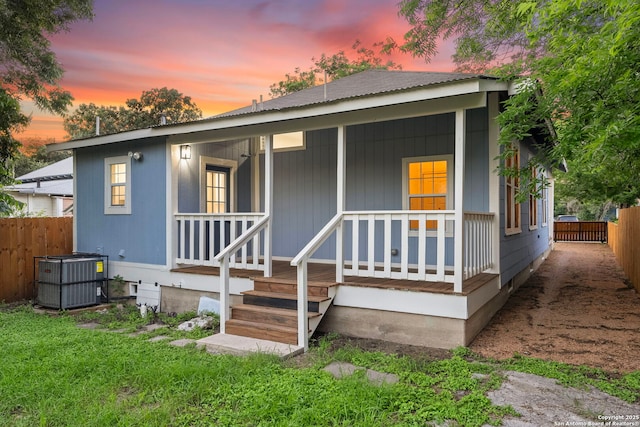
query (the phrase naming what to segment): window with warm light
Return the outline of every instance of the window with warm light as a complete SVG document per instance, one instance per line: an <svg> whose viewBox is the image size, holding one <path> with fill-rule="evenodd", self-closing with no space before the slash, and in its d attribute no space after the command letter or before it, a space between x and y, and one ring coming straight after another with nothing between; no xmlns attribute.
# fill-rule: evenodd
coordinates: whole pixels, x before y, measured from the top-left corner
<svg viewBox="0 0 640 427"><path fill-rule="evenodd" d="M222 168L215 168L219 170L208 167L206 173L206 213L224 213L228 212L229 174L229 170L222 170Z"/></svg>
<svg viewBox="0 0 640 427"><path fill-rule="evenodd" d="M509 235L519 233L521 232L521 204L517 202L516 196L519 190L519 181L518 176L505 176L505 234ZM516 146L513 152L513 154L505 159L505 169L519 169L520 163L520 153L519 146Z"/></svg>
<svg viewBox="0 0 640 427"><path fill-rule="evenodd" d="M446 157L430 157L411 159L405 159L406 181L406 189L405 208L412 210L444 210L448 209L449 201L451 178L450 168L452 164L452 159L448 156ZM427 221L427 230L435 230L437 227L437 221L433 220ZM410 230L418 230L418 221L410 221Z"/></svg>
<svg viewBox="0 0 640 427"><path fill-rule="evenodd" d="M129 156L105 158L105 203L104 214L131 214L131 161Z"/></svg>

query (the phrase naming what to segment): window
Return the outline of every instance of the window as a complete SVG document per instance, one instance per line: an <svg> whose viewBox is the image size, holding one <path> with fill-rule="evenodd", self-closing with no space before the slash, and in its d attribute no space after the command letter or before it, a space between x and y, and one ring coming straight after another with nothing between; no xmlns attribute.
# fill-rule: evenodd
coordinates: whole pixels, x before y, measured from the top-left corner
<svg viewBox="0 0 640 427"><path fill-rule="evenodd" d="M306 143L305 136L305 132L301 131L293 132L272 135L273 147L273 151L288 151L301 150L305 149ZM263 135L260 139L260 151L264 153L265 145L265 138Z"/></svg>
<svg viewBox="0 0 640 427"><path fill-rule="evenodd" d="M505 232L507 235L514 234L521 232L520 213L521 206L516 199L516 195L519 189L519 180L517 176L505 176ZM505 169L519 170L520 158L519 146L515 146L513 151L513 155L505 159Z"/></svg>
<svg viewBox="0 0 640 427"><path fill-rule="evenodd" d="M535 194L531 193L529 195L529 229L533 230L538 228L538 199ZM531 167L531 177L534 183L535 183L538 178L538 171L536 167Z"/></svg>
<svg viewBox="0 0 640 427"><path fill-rule="evenodd" d="M105 205L104 214L131 214L131 161L129 156L105 158L105 190L104 201Z"/></svg>
<svg viewBox="0 0 640 427"><path fill-rule="evenodd" d="M543 186L541 194L542 195L541 206L541 211L542 217L541 222L543 227L547 226L548 222L548 209L549 211L548 202L548 190L546 186Z"/></svg>
<svg viewBox="0 0 640 427"><path fill-rule="evenodd" d="M211 213L221 213L234 212L235 206L235 178L238 165L236 161L232 160L204 156L200 156L200 212Z"/></svg>
<svg viewBox="0 0 640 427"><path fill-rule="evenodd" d="M229 212L229 194L230 190L229 183L229 168L216 167L211 165L207 165L206 170L206 213L224 213Z"/></svg>
<svg viewBox="0 0 640 427"><path fill-rule="evenodd" d="M452 183L450 167L452 166L452 156L445 156L443 157L429 157L404 159L405 181L406 188L405 193L404 208L410 210L445 210L449 208L449 197L452 192L450 187ZM437 227L437 221L430 219L427 223L427 230L435 230ZM418 221L410 221L410 230L418 230Z"/></svg>

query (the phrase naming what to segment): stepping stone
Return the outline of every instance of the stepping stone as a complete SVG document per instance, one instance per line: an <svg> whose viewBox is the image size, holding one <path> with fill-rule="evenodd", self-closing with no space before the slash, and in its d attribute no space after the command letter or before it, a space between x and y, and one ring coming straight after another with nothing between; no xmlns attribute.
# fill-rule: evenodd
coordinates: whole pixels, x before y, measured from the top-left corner
<svg viewBox="0 0 640 427"><path fill-rule="evenodd" d="M98 323L86 323L82 324L78 324L77 326L78 328L94 330L93 329L101 328L101 325Z"/></svg>
<svg viewBox="0 0 640 427"><path fill-rule="evenodd" d="M160 335L153 337L148 340L150 342L156 342L168 339L171 337L164 335Z"/></svg>
<svg viewBox="0 0 640 427"><path fill-rule="evenodd" d="M169 342L170 346L171 345L179 347L185 347L185 346L195 342L197 341L193 339L179 339Z"/></svg>
<svg viewBox="0 0 640 427"><path fill-rule="evenodd" d="M365 370L365 368L359 367L349 363L341 362L333 362L324 368L325 371L331 373L334 377L339 379L351 375L355 372ZM369 381L377 385L386 384L396 384L399 380L397 375L379 372L367 368L365 374Z"/></svg>

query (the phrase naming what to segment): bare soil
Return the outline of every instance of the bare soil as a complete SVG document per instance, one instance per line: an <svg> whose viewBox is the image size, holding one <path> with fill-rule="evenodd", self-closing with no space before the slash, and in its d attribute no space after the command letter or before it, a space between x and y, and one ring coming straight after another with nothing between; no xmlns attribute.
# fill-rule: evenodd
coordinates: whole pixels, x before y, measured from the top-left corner
<svg viewBox="0 0 640 427"><path fill-rule="evenodd" d="M517 353L542 359L599 368L612 373L626 373L640 369L640 297L626 279L611 250L607 245L596 243L556 243L555 249L528 281L519 288L470 346L473 351L483 356L498 359L510 358Z"/></svg>

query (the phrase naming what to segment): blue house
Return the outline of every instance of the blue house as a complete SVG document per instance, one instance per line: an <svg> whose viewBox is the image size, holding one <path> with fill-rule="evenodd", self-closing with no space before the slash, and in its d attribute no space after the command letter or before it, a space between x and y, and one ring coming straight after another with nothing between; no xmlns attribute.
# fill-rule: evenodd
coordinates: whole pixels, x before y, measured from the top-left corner
<svg viewBox="0 0 640 427"><path fill-rule="evenodd" d="M54 149L73 149L75 162L75 250L109 255L109 274L124 276L139 299L169 312L196 308L201 295L220 299L221 333L251 336L307 347L309 336L315 329L410 344L446 348L468 344L552 249L553 185L523 203L516 202L517 180L498 176L499 128L495 119L511 90L509 83L485 75L371 70L272 100L253 102L251 106L207 119L76 140L56 145ZM506 161L523 166L535 152L534 140L515 142L516 154ZM540 170L548 179L552 182L550 170Z"/></svg>

